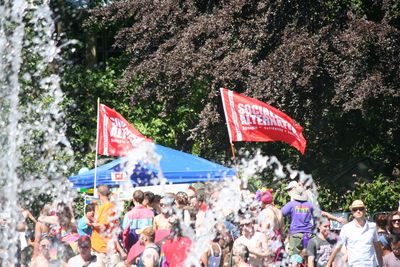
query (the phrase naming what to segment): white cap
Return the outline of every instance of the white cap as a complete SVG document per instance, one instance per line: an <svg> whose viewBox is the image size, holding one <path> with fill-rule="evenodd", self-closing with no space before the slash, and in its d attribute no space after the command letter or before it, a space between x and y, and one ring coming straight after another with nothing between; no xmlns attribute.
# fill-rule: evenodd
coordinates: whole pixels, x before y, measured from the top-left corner
<svg viewBox="0 0 400 267"><path fill-rule="evenodd" d="M291 181L286 187L287 190L294 188L298 186L298 183L295 181Z"/></svg>

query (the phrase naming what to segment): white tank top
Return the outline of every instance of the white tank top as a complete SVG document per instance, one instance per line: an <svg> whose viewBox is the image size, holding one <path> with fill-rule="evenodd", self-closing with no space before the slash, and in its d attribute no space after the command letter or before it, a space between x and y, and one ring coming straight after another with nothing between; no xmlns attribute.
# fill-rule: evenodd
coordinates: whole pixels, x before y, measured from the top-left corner
<svg viewBox="0 0 400 267"><path fill-rule="evenodd" d="M211 253L211 254L208 259L208 267L218 267L220 264L222 256L222 253L221 248L218 243L214 243L217 244L219 251L219 256L214 256L214 251L212 247L213 246L208 245L210 249Z"/></svg>

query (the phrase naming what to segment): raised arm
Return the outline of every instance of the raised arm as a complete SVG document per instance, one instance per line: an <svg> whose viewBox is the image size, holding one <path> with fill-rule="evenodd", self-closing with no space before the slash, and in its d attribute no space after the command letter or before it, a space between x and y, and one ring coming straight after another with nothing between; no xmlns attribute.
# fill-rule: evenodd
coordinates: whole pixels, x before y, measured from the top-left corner
<svg viewBox="0 0 400 267"><path fill-rule="evenodd" d="M33 222L36 224L37 222L36 218L34 218L34 216L27 210L25 210L26 216L27 217Z"/></svg>
<svg viewBox="0 0 400 267"><path fill-rule="evenodd" d="M38 219L39 222L47 224L57 225L59 224L59 220L58 216L54 216L56 215L52 216L40 216Z"/></svg>
<svg viewBox="0 0 400 267"><path fill-rule="evenodd" d="M331 214L327 212L323 211L321 211L321 216L328 218L328 219L336 221L342 224L348 223L347 222L347 220L343 217L338 217L334 216Z"/></svg>

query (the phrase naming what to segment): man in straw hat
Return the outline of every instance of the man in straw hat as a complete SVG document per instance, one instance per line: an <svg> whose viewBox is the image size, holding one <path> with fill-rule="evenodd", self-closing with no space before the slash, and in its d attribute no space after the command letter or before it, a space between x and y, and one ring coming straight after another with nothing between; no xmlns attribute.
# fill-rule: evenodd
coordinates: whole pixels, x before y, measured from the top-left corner
<svg viewBox="0 0 400 267"><path fill-rule="evenodd" d="M342 245L345 245L347 252L347 260L350 267L362 267L369 266L374 267L379 266L383 266L382 253L379 243L376 224L372 222L367 221L366 216L366 207L362 200L354 200L350 206L350 210L352 213L354 219L342 227L340 234L340 245L335 249L330 258L327 266L331 266L336 255L341 248Z"/></svg>
<svg viewBox="0 0 400 267"><path fill-rule="evenodd" d="M307 246L308 242L311 238L311 234L313 229L312 220L313 207L312 203L308 202L307 199L304 188L299 186L289 192L289 194L293 200L289 202L281 209L283 216L287 217L289 214L291 218L290 227L289 240L288 253L289 255L300 254Z"/></svg>

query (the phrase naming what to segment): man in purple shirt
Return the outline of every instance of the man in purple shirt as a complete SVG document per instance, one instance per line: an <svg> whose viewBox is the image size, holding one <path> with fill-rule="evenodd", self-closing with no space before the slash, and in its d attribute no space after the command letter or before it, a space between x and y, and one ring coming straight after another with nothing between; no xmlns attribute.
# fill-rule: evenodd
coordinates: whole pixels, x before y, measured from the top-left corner
<svg viewBox="0 0 400 267"><path fill-rule="evenodd" d="M313 211L314 207L311 203L307 201L307 197L302 187L298 186L293 190L289 194L293 200L289 202L281 209L283 216L287 216L290 215L291 219L290 227L289 240L288 253L289 255L300 254L302 250L306 248L308 242L311 238L311 234L313 229L312 218Z"/></svg>

